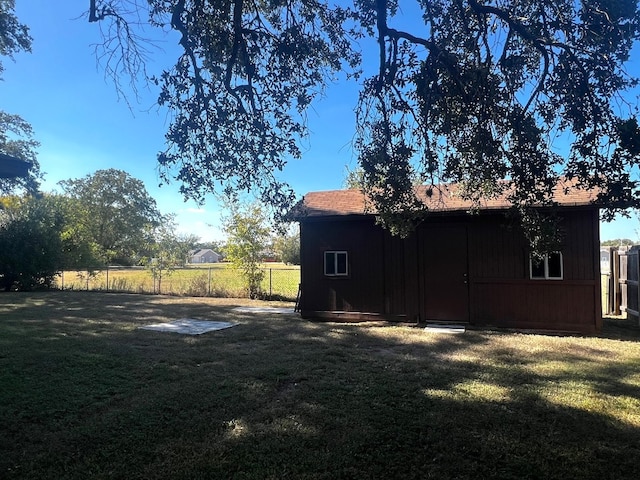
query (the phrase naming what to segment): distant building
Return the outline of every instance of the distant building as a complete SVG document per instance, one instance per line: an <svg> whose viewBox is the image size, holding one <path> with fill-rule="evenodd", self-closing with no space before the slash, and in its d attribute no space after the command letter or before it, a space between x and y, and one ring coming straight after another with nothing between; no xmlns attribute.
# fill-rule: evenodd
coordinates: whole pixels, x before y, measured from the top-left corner
<svg viewBox="0 0 640 480"><path fill-rule="evenodd" d="M222 260L222 256L210 249L200 249L191 252L189 257L188 262L192 264L213 263L217 263Z"/></svg>

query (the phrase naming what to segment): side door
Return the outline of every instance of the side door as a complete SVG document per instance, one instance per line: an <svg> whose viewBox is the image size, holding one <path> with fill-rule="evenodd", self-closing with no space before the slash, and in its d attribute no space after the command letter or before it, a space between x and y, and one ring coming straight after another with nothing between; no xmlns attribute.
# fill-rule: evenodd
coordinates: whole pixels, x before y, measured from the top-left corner
<svg viewBox="0 0 640 480"><path fill-rule="evenodd" d="M421 318L425 321L436 321L469 322L468 240L467 227L463 225L424 224L419 233L419 245L421 288Z"/></svg>

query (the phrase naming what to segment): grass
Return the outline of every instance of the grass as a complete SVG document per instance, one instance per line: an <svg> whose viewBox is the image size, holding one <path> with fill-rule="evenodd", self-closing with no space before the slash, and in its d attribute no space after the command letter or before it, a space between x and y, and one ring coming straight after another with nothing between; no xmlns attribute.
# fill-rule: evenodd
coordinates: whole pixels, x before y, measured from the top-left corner
<svg viewBox="0 0 640 480"><path fill-rule="evenodd" d="M153 479L231 478L236 479L458 478L637 479L640 429L640 330L622 320L607 320L603 338L560 337L473 330L461 335L432 334L411 326L367 324L310 323L294 315L234 314L233 305L262 303L237 300L70 292L0 293L0 477L36 479L136 478ZM200 336L186 336L137 329L141 325L185 317L237 321L241 326Z"/></svg>
<svg viewBox="0 0 640 480"><path fill-rule="evenodd" d="M142 268L128 269L110 267L107 278L107 270L94 272L94 275L87 276L87 272L66 271L57 281L57 287L69 290L94 290L139 293L157 293L158 289L164 294L193 296L240 297L245 296L245 283L240 272L227 263L194 265L163 274L159 285L150 271ZM262 285L264 292L270 296L295 300L300 282L300 271L299 267L275 263L263 264L265 275Z"/></svg>

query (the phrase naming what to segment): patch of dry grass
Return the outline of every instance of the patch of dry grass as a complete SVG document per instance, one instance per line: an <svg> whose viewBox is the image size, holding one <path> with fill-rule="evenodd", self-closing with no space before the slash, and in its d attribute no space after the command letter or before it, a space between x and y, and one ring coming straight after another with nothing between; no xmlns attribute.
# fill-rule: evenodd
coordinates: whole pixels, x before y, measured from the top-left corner
<svg viewBox="0 0 640 480"><path fill-rule="evenodd" d="M111 267L107 270L97 270L90 273L83 271L65 271L56 279L56 287L64 290L87 291L107 291L137 293L159 293L185 296L205 296L239 298L247 295L245 282L240 272L227 263L207 264L192 265L169 272L164 272L160 278L154 277L151 271L143 268L123 268ZM266 295L294 300L297 294L300 281L300 268L279 263L265 263L262 267L265 272L261 287Z"/></svg>
<svg viewBox="0 0 640 480"><path fill-rule="evenodd" d="M3 422L0 444L0 478L314 478L527 478L636 479L640 446L640 346L637 327L606 321L605 338L564 337L473 331L460 335L432 334L411 326L357 325L307 322L294 315L237 314L232 307L260 303L244 300L59 292L0 295L0 416ZM137 326L184 317L241 322L238 327L194 337L140 330Z"/></svg>

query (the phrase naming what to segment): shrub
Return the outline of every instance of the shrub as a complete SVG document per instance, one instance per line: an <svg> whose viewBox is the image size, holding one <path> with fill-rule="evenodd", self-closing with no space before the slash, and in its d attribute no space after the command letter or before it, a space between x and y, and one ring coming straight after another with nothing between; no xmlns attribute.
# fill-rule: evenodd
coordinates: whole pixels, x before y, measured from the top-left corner
<svg viewBox="0 0 640 480"><path fill-rule="evenodd" d="M189 279L183 294L190 296L207 296L209 293L209 285L208 276L205 274L201 274Z"/></svg>

